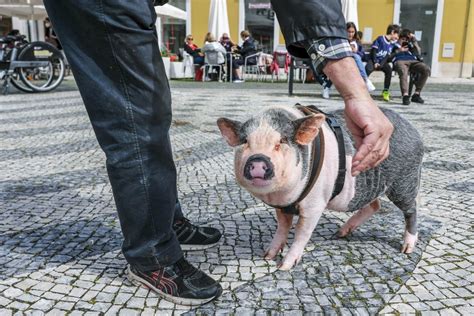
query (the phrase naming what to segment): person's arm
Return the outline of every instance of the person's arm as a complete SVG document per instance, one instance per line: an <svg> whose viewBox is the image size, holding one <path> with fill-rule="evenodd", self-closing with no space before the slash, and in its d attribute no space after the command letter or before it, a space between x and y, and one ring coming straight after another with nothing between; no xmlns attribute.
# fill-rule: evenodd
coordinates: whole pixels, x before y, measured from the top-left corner
<svg viewBox="0 0 474 316"><path fill-rule="evenodd" d="M310 56L313 67L317 72L325 72L344 98L347 124L356 141L357 152L353 158L352 174L355 175L377 165L388 156L389 140L393 130L393 126L379 109L368 93L363 80L355 64L352 54L347 38L347 32L340 1L300 0L271 0L272 6L277 16L289 53L295 56L304 58Z"/></svg>
<svg viewBox="0 0 474 316"><path fill-rule="evenodd" d="M222 53L225 57L225 55L227 52L224 46L220 43L217 44L219 45L216 45L218 51Z"/></svg>
<svg viewBox="0 0 474 316"><path fill-rule="evenodd" d="M185 52L192 56L194 55L194 52L191 47L187 44L185 44L184 47Z"/></svg>
<svg viewBox="0 0 474 316"><path fill-rule="evenodd" d="M373 47L372 47L370 51L370 58L373 62L375 66L376 63L376 59L377 49Z"/></svg>
<svg viewBox="0 0 474 316"><path fill-rule="evenodd" d="M324 68L324 72L333 83L341 95L344 100L345 106L345 115L347 126L354 138L357 150L352 162L352 175L354 176L379 164L388 157L389 151L389 143L390 137L393 132L393 126L389 120L385 116L371 97L352 57L329 61Z"/></svg>
<svg viewBox="0 0 474 316"><path fill-rule="evenodd" d="M240 54L244 56L245 56L250 52L252 51L252 46L247 40L246 43L245 41L239 51Z"/></svg>

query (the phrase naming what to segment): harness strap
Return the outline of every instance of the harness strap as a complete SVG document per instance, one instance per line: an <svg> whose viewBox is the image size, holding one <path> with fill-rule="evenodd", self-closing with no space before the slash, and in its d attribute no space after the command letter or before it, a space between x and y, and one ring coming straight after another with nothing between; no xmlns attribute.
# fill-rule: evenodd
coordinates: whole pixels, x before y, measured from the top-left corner
<svg viewBox="0 0 474 316"><path fill-rule="evenodd" d="M334 116L330 115L326 118L331 129L335 134L337 142L339 155L339 162L338 173L336 181L332 195L330 199L331 200L341 192L343 188L345 180L346 168L346 160L344 140L342 129L339 123Z"/></svg>

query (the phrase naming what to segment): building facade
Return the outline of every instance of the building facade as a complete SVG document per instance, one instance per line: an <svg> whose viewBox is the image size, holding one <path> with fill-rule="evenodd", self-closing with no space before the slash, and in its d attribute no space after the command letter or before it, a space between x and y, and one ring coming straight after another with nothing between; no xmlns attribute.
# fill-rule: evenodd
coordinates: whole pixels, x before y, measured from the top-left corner
<svg viewBox="0 0 474 316"><path fill-rule="evenodd" d="M359 31L363 32L363 43L368 44L379 35L384 34L387 27L391 23L399 24L414 31L422 47L425 62L432 67L432 76L439 77L473 77L474 51L474 0L357 0L358 21ZM275 15L271 8L270 0L226 0L230 34L234 42L241 43L239 32L247 28L258 43L258 48L268 53L285 44ZM186 20L164 17L159 18L157 23L162 51L176 54L183 47L186 34L193 34L196 44L202 45L207 32L211 0L170 0L169 4L186 12ZM34 20L30 21L12 17L3 16L0 11L0 36L13 28L19 29L22 34L26 34L30 40L44 40L44 30L43 21ZM219 38L222 34L214 34Z"/></svg>
<svg viewBox="0 0 474 316"><path fill-rule="evenodd" d="M359 30L363 32L363 41L368 44L379 35L385 34L387 26L392 23L399 24L414 31L422 47L424 59L432 68L432 76L439 77L473 77L474 45L474 4L474 0L358 0L357 5L359 20ZM278 22L271 9L270 0L226 0L229 21L230 35L235 41L239 41L239 34L241 30L248 29L259 44L259 48L267 52L271 52L279 45L284 45L284 41L279 28ZM188 16L186 23L186 33L192 33L199 45L199 39L203 39L208 30L209 11L211 0L185 0L185 9Z"/></svg>

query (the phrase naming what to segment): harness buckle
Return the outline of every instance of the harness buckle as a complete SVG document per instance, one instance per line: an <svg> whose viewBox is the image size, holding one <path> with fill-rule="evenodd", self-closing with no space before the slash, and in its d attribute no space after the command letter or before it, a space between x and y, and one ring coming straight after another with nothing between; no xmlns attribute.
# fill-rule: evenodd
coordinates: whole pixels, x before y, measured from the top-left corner
<svg viewBox="0 0 474 316"><path fill-rule="evenodd" d="M331 128L341 127L341 126L336 118L332 116L328 116L327 114L326 119L328 123Z"/></svg>

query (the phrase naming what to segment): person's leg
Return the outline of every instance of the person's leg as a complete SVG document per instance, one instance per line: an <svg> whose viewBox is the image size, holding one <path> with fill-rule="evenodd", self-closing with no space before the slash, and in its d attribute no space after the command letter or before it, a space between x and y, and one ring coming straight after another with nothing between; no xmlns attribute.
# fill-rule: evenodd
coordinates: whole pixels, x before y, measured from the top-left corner
<svg viewBox="0 0 474 316"><path fill-rule="evenodd" d="M397 61L394 65L394 70L398 73L402 98L402 102L405 106L410 104L410 100L408 84L409 66L410 66L408 62L406 61Z"/></svg>
<svg viewBox="0 0 474 316"><path fill-rule="evenodd" d="M388 90L390 89L392 74L392 68L389 63L385 63L382 67L381 69L384 73L384 90Z"/></svg>
<svg viewBox="0 0 474 316"><path fill-rule="evenodd" d="M409 64L407 61L398 61L397 63L396 61L394 68L397 72L399 77L400 85L401 92L402 96L408 95L408 86Z"/></svg>
<svg viewBox="0 0 474 316"><path fill-rule="evenodd" d="M171 101L169 87L160 54L154 25L156 18L151 1L140 5L126 1L60 1L46 0L45 5L65 50L98 140L107 157L107 168L119 216L124 239L122 250L128 262L144 271L156 269L160 266L172 264L183 256L175 234L172 229L176 199L176 172L168 133L171 121Z"/></svg>
<svg viewBox="0 0 474 316"><path fill-rule="evenodd" d="M364 64L363 64L361 56L357 54L354 54L353 57L355 61L361 75L364 80L365 81L366 81L368 77L366 71Z"/></svg>
<svg viewBox="0 0 474 316"><path fill-rule="evenodd" d="M414 83L416 88L415 92L412 97L411 101L422 104L424 103L424 99L420 96L422 89L423 89L430 74L430 67L422 62L418 61L416 61L412 63L410 68L410 72L418 74L417 75L417 77Z"/></svg>
<svg viewBox="0 0 474 316"><path fill-rule="evenodd" d="M370 75L374 70L374 64L372 60L370 59L369 60L366 64L365 69L367 76L368 78Z"/></svg>
<svg viewBox="0 0 474 316"><path fill-rule="evenodd" d="M233 80L242 80L241 72L240 68L244 63L245 62L241 59L234 59L232 63L233 73Z"/></svg>
<svg viewBox="0 0 474 316"><path fill-rule="evenodd" d="M417 62L412 63L410 67L410 71L412 71L418 74L417 80L415 82L415 86L416 88L415 93L420 94L425 85L428 78L430 74L430 67L424 63L419 61L415 61Z"/></svg>

